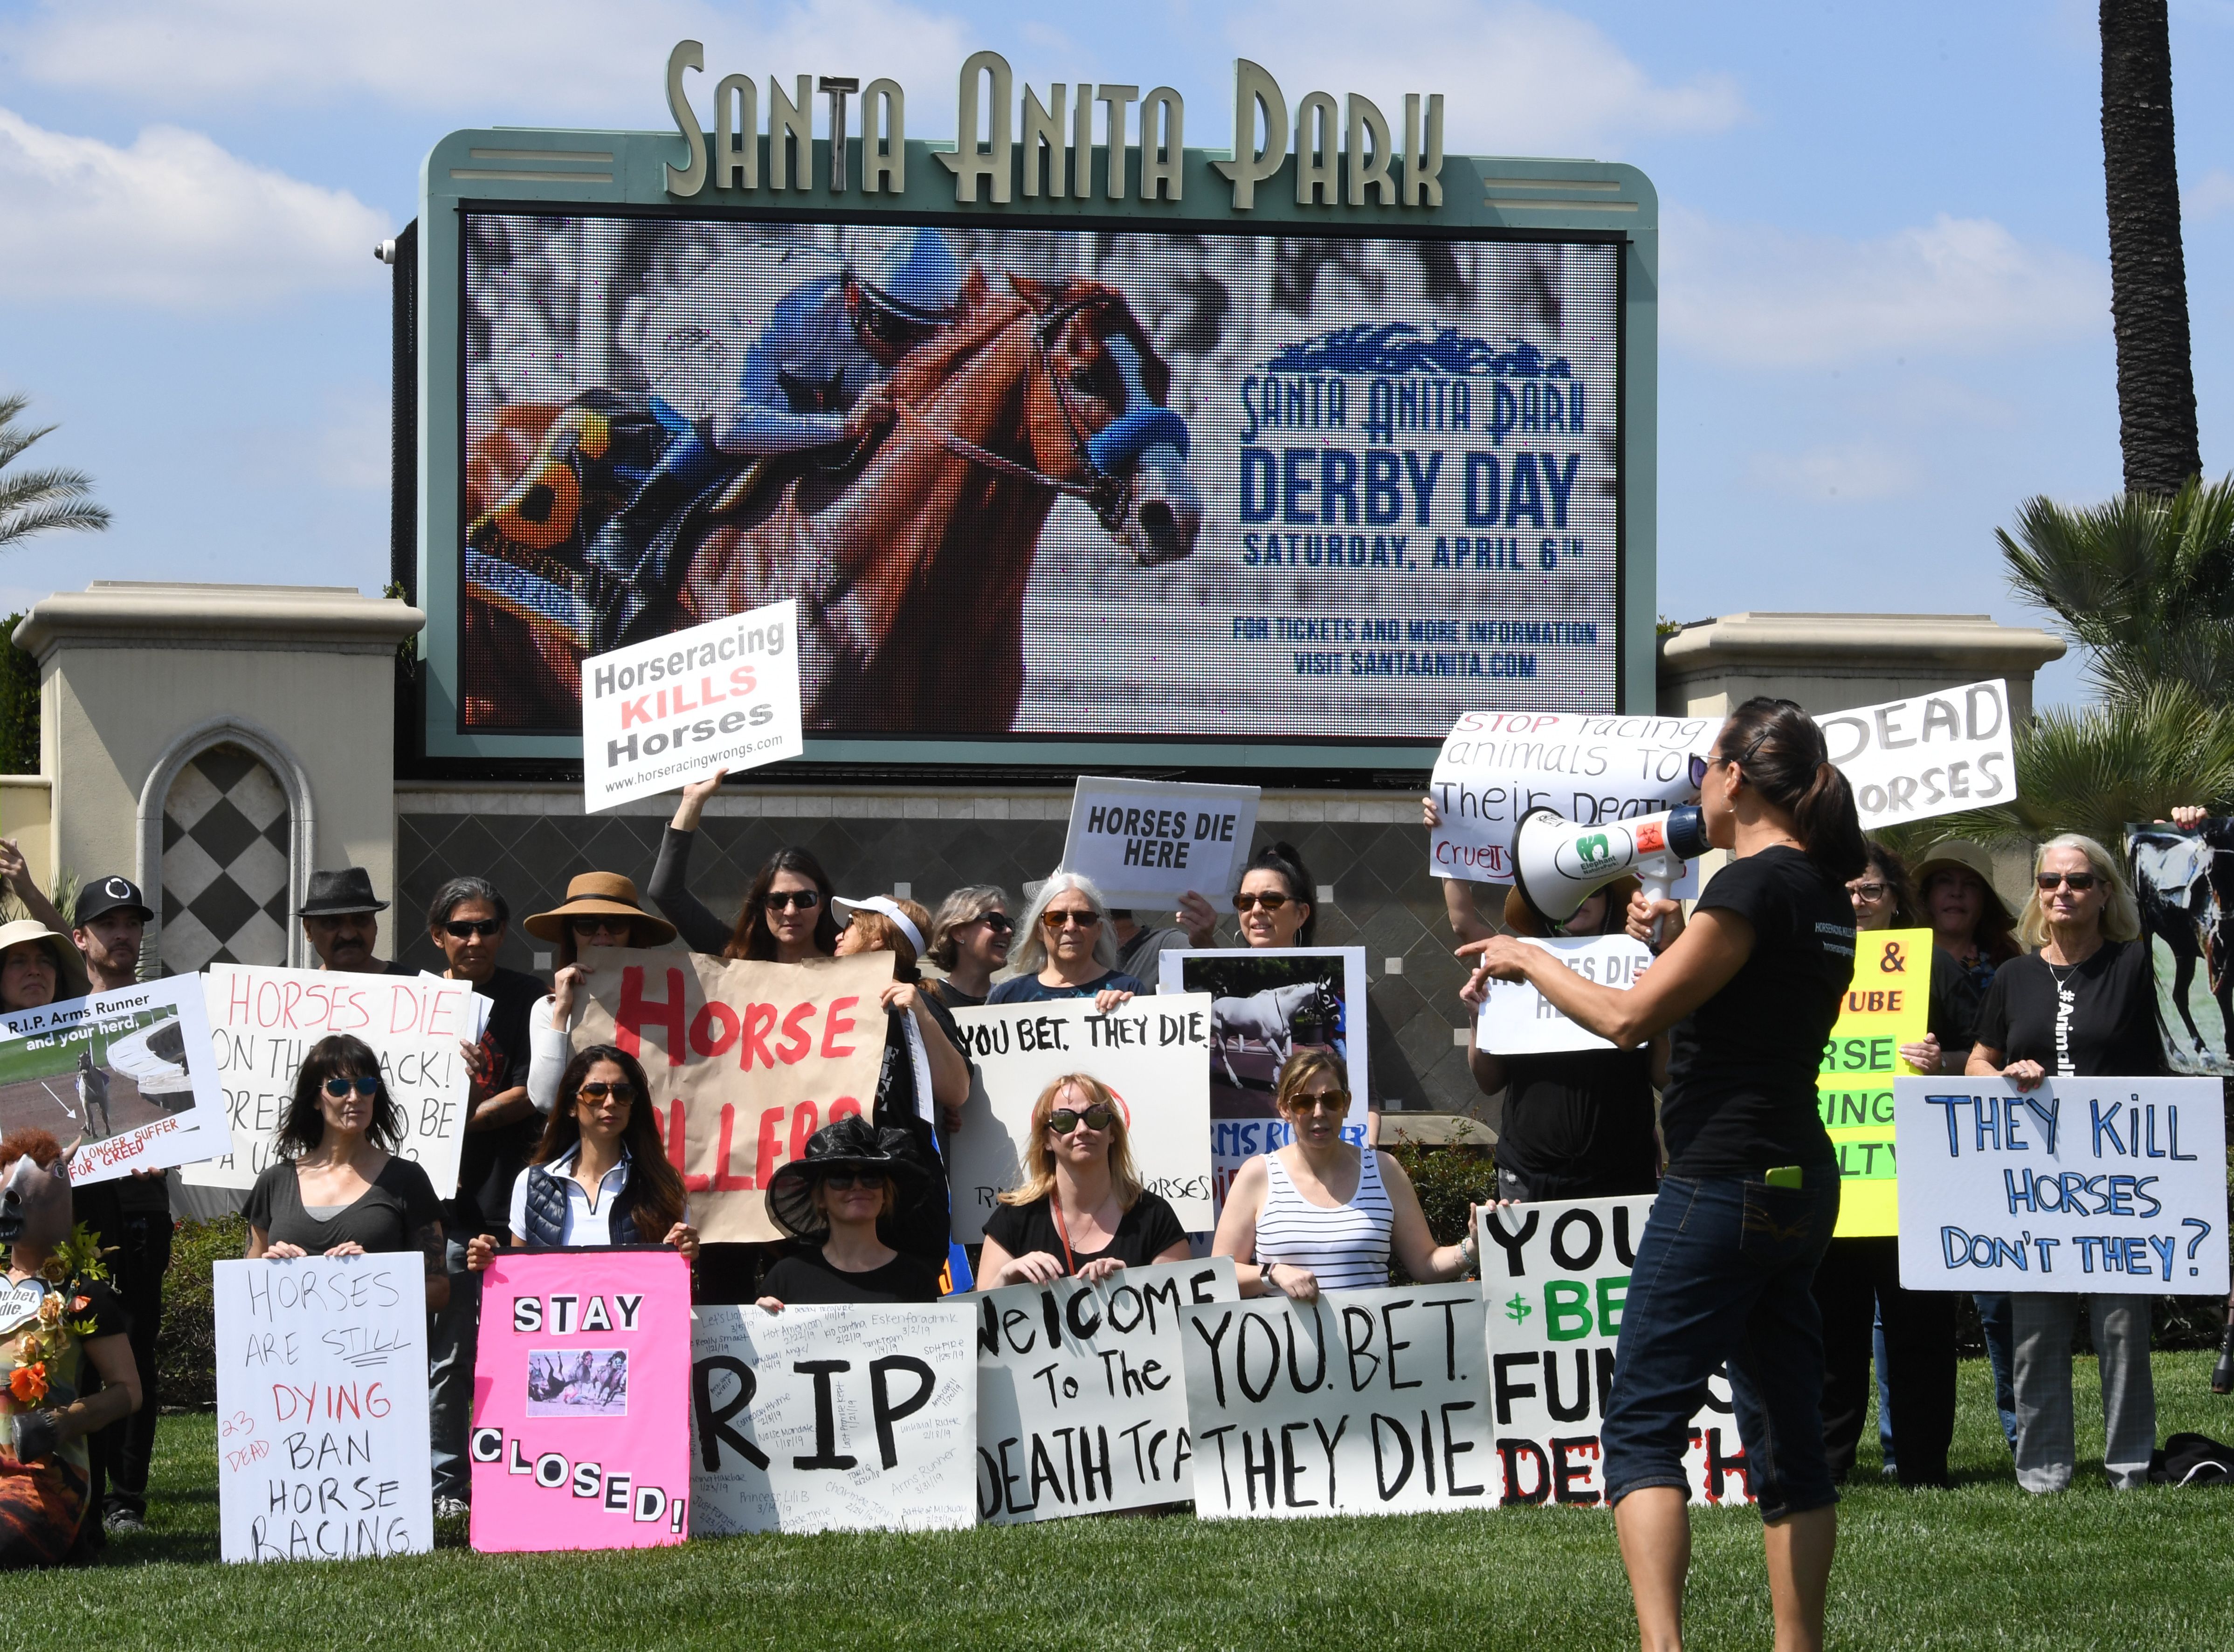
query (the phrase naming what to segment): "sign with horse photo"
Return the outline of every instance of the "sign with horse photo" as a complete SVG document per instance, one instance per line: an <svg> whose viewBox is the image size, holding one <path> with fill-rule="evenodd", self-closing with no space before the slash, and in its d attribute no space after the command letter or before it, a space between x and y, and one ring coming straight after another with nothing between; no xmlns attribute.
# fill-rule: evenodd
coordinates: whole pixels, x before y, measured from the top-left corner
<svg viewBox="0 0 2234 1652"><path fill-rule="evenodd" d="M1617 710L1622 246L1610 242L1276 233L918 222L774 221L467 210L461 313L464 402L458 733L572 736L581 726L585 658L792 600L807 737L1016 737L1434 741L1486 692L1517 709Z"/></svg>
<svg viewBox="0 0 2234 1652"><path fill-rule="evenodd" d="M2191 833L2162 822L2127 826L2127 846L2143 932L2152 949L2167 1072L2198 1076L2234 1074L2234 817L2206 818Z"/></svg>

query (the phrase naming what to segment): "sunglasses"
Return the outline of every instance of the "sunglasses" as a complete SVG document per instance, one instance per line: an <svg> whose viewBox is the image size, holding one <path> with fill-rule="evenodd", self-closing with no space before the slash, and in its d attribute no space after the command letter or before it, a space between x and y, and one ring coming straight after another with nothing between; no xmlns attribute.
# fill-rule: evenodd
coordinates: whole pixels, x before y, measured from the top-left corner
<svg viewBox="0 0 2234 1652"><path fill-rule="evenodd" d="M1075 1132L1081 1121L1090 1129L1099 1132L1109 1129L1115 1115L1110 1107L1097 1103L1081 1112L1072 1108L1058 1108L1050 1113L1048 1122L1050 1128L1059 1135L1068 1135Z"/></svg>
<svg viewBox="0 0 2234 1652"><path fill-rule="evenodd" d="M1058 930L1069 926L1087 930L1095 928L1101 921L1101 916L1092 911L1065 909L1061 911L1050 910L1043 913L1042 923L1048 930Z"/></svg>
<svg viewBox="0 0 2234 1652"><path fill-rule="evenodd" d="M630 920L616 917L597 916L585 917L576 917L570 920L570 927L575 935L584 937L608 933L625 936L631 932Z"/></svg>
<svg viewBox="0 0 2234 1652"><path fill-rule="evenodd" d="M323 1089L325 1095L337 1100L347 1099L353 1091L358 1095L369 1098L377 1095L382 1081L376 1075L330 1078L323 1082Z"/></svg>
<svg viewBox="0 0 2234 1652"><path fill-rule="evenodd" d="M1244 913L1258 907L1268 912L1277 911L1288 904L1291 898L1284 893L1265 892L1262 893L1237 893L1233 898L1233 906L1237 913Z"/></svg>
<svg viewBox="0 0 2234 1652"><path fill-rule="evenodd" d="M623 1103L632 1102L637 1092L632 1083L626 1081L610 1083L599 1081L585 1083L578 1087L577 1099L595 1104L604 1102L608 1097Z"/></svg>
<svg viewBox="0 0 2234 1652"><path fill-rule="evenodd" d="M441 927L446 934L454 938L467 939L480 937L493 937L506 927L500 919L471 921L447 920ZM583 926L578 922L576 926L578 930Z"/></svg>
<svg viewBox="0 0 2234 1652"><path fill-rule="evenodd" d="M1291 1098L1286 1105L1297 1113L1303 1113L1323 1112L1345 1113L1350 1106L1350 1094L1345 1090L1318 1093L1311 1095Z"/></svg>
<svg viewBox="0 0 2234 1652"><path fill-rule="evenodd" d="M885 1179L873 1172L861 1171L858 1172L826 1172L821 1179L824 1187L844 1192L856 1189L879 1189Z"/></svg>
<svg viewBox="0 0 2234 1652"><path fill-rule="evenodd" d="M1702 787L1713 763L1714 759L1694 754L1689 759L1689 783L1694 790Z"/></svg>
<svg viewBox="0 0 2234 1652"><path fill-rule="evenodd" d="M1875 902L1883 899L1886 894L1889 886L1882 882L1858 882L1846 885L1850 896L1871 902Z"/></svg>
<svg viewBox="0 0 2234 1652"><path fill-rule="evenodd" d="M2094 889L2100 880L2097 875L2090 872L2056 873L2041 872L2035 875L2035 883L2041 892L2052 892L2062 885L2067 885L2074 892L2086 892Z"/></svg>
<svg viewBox="0 0 2234 1652"><path fill-rule="evenodd" d="M1013 922L1006 914L999 912L988 912L981 915L979 919L993 935L1003 935L1012 933L1015 926Z"/></svg>
<svg viewBox="0 0 2234 1652"><path fill-rule="evenodd" d="M768 894L764 904L771 911L795 910L804 911L812 911L820 905L822 898L818 891L774 891Z"/></svg>

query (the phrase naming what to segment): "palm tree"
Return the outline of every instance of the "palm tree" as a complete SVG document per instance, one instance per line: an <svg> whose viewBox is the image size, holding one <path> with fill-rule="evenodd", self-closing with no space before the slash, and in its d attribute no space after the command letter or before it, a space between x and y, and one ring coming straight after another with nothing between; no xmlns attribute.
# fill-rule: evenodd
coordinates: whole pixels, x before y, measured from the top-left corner
<svg viewBox="0 0 2234 1652"><path fill-rule="evenodd" d="M93 484L85 473L73 469L54 468L10 473L10 467L36 442L56 427L23 430L15 423L29 404L29 397L20 395L0 396L0 551L36 534L52 529L100 530L110 525L110 512L89 498Z"/></svg>
<svg viewBox="0 0 2234 1652"><path fill-rule="evenodd" d="M2170 495L2202 470L2193 385L2174 137L2167 0L2100 0L2100 27L2102 46L2102 124L2121 446L2128 492Z"/></svg>

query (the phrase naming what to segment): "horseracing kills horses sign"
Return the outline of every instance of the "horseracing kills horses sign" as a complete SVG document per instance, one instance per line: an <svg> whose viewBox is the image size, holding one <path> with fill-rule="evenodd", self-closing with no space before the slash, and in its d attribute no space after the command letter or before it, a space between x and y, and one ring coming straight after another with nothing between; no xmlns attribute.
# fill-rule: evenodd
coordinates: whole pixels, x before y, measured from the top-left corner
<svg viewBox="0 0 2234 1652"><path fill-rule="evenodd" d="M665 134L454 134L431 158L417 249L424 344L440 364L413 378L426 435L421 598L431 603L428 753L564 759L583 723L586 661L792 601L807 757L1082 765L1076 741L1123 737L1205 774L1368 741L1427 750L1470 705L1610 715L1649 688L1650 584L1622 583L1649 531L1649 499L1625 500L1624 456L1649 453L1649 406L1624 389L1623 339L1650 316L1652 192L1627 168L1444 157L1440 96L1290 94L1251 64L1236 70L1234 160L1184 147L1184 105L1170 88L1021 84L995 53L970 57L958 85L966 142L935 152L905 136L900 87L854 75L711 77L690 42L670 66ZM454 365L461 398L428 396Z"/></svg>
<svg viewBox="0 0 2234 1652"><path fill-rule="evenodd" d="M637 798L670 791L721 769L744 770L801 754L796 604L786 600L734 618L721 620L589 659L582 670L585 806L591 813Z"/></svg>

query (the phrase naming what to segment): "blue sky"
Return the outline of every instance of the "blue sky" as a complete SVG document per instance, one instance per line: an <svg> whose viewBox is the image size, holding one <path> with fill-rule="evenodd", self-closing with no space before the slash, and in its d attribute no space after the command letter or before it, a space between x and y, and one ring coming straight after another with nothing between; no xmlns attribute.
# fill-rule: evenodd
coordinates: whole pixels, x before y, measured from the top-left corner
<svg viewBox="0 0 2234 1652"><path fill-rule="evenodd" d="M39 421L62 422L37 454L92 471L118 520L108 534L42 539L0 568L0 600L12 606L100 577L380 584L387 574L388 278L369 248L413 216L421 159L445 131L489 124L663 128L663 60L676 37L705 39L709 68L897 76L908 85L911 134L950 134L956 68L970 49L1001 49L1023 78L1171 83L1186 95L1191 142L1226 143L1231 57L1254 56L1293 89L1446 93L1450 150L1628 160L1656 179L1664 209L1660 607L1677 619L1748 609L1981 612L2035 623L2005 592L1992 532L2029 493L2092 500L2120 485L2099 130L2099 46L2093 4L1552 4L1380 0L1369 10L1333 0L1206 4L1139 0L1112 9L841 0L761 5L675 0L395 0L376 8L273 0L0 0L0 388L29 392ZM2173 51L2190 298L2206 471L2234 469L2234 111L2210 91L2234 71L2234 3L2173 0ZM2084 692L2067 665L2042 680L2045 702Z"/></svg>

